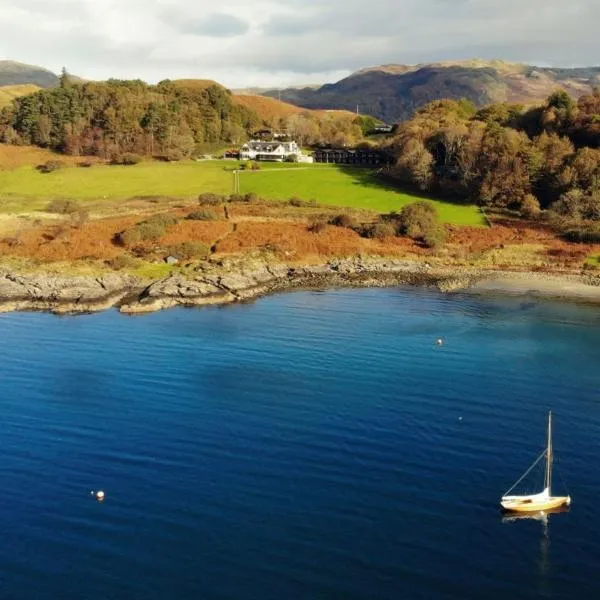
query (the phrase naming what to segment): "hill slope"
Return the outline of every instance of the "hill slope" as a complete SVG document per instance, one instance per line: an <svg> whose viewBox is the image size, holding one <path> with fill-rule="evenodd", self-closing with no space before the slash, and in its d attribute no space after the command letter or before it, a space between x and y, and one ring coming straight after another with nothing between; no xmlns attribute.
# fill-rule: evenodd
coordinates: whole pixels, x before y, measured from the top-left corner
<svg viewBox="0 0 600 600"><path fill-rule="evenodd" d="M14 85L0 86L0 108L6 106L15 98L27 95L36 92L41 88L34 84L23 84L21 85Z"/></svg>
<svg viewBox="0 0 600 600"><path fill-rule="evenodd" d="M55 74L48 70L38 66L30 65L8 60L0 60L0 86L28 84L33 84L43 88L54 87L58 85L59 79Z"/></svg>
<svg viewBox="0 0 600 600"><path fill-rule="evenodd" d="M361 113L374 115L388 122L394 122L410 118L418 108L431 101L442 98L458 99L467 98L479 105L500 102L534 103L544 99L557 88L563 88L575 97L591 91L592 87L600 85L600 67L564 69L543 68L500 61L480 61L474 60L413 66L399 65L386 65L361 70L334 84L326 84L317 89L305 88L301 89L271 90L264 94L275 98L280 94L282 100L303 107L317 109L340 109L355 110L358 104Z"/></svg>
<svg viewBox="0 0 600 600"><path fill-rule="evenodd" d="M292 115L306 113L313 115L318 119L326 117L328 115L336 117L355 117L354 113L344 110L315 110L303 108L297 105L281 101L271 97L266 96L237 94L232 96L233 103L246 108L259 116L265 123L269 123L274 119L284 119Z"/></svg>

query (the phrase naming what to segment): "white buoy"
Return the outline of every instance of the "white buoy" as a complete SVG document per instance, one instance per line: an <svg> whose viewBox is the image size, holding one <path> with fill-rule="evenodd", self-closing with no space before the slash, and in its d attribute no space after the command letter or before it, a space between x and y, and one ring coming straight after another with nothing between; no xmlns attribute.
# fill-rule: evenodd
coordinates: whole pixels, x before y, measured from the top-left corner
<svg viewBox="0 0 600 600"><path fill-rule="evenodd" d="M96 497L98 501L103 501L105 497L105 495L104 491L101 490L96 493Z"/></svg>
<svg viewBox="0 0 600 600"><path fill-rule="evenodd" d="M443 338L438 338L436 342L438 346L442 346L444 343L444 342Z"/></svg>
<svg viewBox="0 0 600 600"><path fill-rule="evenodd" d="M460 418L459 416L459 421L462 421L463 419L462 415Z"/></svg>

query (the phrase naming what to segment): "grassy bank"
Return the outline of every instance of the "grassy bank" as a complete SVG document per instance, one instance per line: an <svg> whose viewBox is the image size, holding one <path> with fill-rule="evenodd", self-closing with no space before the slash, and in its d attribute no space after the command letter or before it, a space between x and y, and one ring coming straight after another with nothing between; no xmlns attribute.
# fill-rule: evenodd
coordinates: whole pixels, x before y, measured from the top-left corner
<svg viewBox="0 0 600 600"><path fill-rule="evenodd" d="M202 192L228 194L233 191L233 169L238 164L219 161L194 162L188 161L174 164L147 162L134 166L117 166L97 165L91 168L70 167L43 175L30 166L0 172L0 212L28 212L43 209L50 199L69 198L107 203L137 196L169 196L192 199ZM299 165L271 164L256 172L241 172L240 177L240 193L254 192L265 198L275 200L295 197L314 199L323 204L369 209L381 212L400 210L403 206L421 198L410 193L404 193L380 181L372 170L330 165ZM442 221L455 224L485 226L478 208L472 205L462 205L432 199L438 210Z"/></svg>

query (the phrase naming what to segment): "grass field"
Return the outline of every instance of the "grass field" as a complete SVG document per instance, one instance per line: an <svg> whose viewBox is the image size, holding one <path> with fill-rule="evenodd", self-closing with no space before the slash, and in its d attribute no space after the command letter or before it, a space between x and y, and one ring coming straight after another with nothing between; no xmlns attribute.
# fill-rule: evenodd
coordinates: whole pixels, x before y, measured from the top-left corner
<svg viewBox="0 0 600 600"><path fill-rule="evenodd" d="M396 188L379 180L373 171L363 168L341 167L333 165L314 165L316 166L288 170L268 168L258 172L244 172L240 174L240 183L241 193L254 192L263 197L277 199L288 199L295 196L305 199L313 198L323 204L345 206L355 208L364 208L382 212L398 211L405 205L421 199L428 199L436 205L442 221L455 224L485 226L483 218L478 208L472 205L455 204L400 191Z"/></svg>
<svg viewBox="0 0 600 600"><path fill-rule="evenodd" d="M69 198L107 203L137 196L165 196L193 198L202 192L228 194L233 191L233 174L228 169L233 169L236 164L219 161L194 162L173 163L146 162L133 166L95 166L91 168L71 167L48 174L41 174L32 167L23 167L12 170L0 171L0 212L27 212L42 209L52 198ZM377 180L371 170L325 165L295 165L275 164L266 166L260 172L241 172L240 177L240 193L254 192L263 197L274 200L294 198L314 199L323 204L370 209L382 212L397 210L420 198L412 194L405 193ZM432 200L439 210L441 220L449 223L481 226L486 225L477 206Z"/></svg>

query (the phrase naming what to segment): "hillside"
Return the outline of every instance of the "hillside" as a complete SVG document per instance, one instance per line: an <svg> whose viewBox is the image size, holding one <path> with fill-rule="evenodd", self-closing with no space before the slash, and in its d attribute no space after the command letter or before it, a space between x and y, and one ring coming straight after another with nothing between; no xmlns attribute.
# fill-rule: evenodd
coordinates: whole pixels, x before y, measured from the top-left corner
<svg viewBox="0 0 600 600"><path fill-rule="evenodd" d="M21 85L14 85L0 86L0 108L8 105L13 99L33 93L40 89L36 84L23 84Z"/></svg>
<svg viewBox="0 0 600 600"><path fill-rule="evenodd" d="M575 97L590 92L593 87L600 85L600 67L580 68L545 68L499 61L473 61L447 62L413 66L399 65L386 65L361 70L334 84L327 84L316 89L308 88L265 91L265 96L278 97L287 102L303 107L315 109L345 109L353 111L358 104L361 114L370 114L389 122L397 122L411 117L418 108L433 100L444 98L455 99L468 98L479 106L491 103L507 102L530 104L544 99L557 88L562 88Z"/></svg>
<svg viewBox="0 0 600 600"><path fill-rule="evenodd" d="M233 103L246 108L260 117L265 123L269 123L274 119L284 119L292 115L307 113L319 119L321 119L327 116L334 117L355 118L355 113L345 110L315 110L303 108L296 105L265 96L236 94L232 96Z"/></svg>
<svg viewBox="0 0 600 600"><path fill-rule="evenodd" d="M56 87L59 82L59 78L55 74L48 70L38 66L30 65L8 60L0 60L0 86L28 84L33 84L43 88Z"/></svg>
<svg viewBox="0 0 600 600"><path fill-rule="evenodd" d="M262 120L268 121L274 118L285 118L295 114L301 113L304 109L295 105L280 101L274 98L264 96L250 95L234 95L232 99L234 103L243 106L259 115Z"/></svg>

